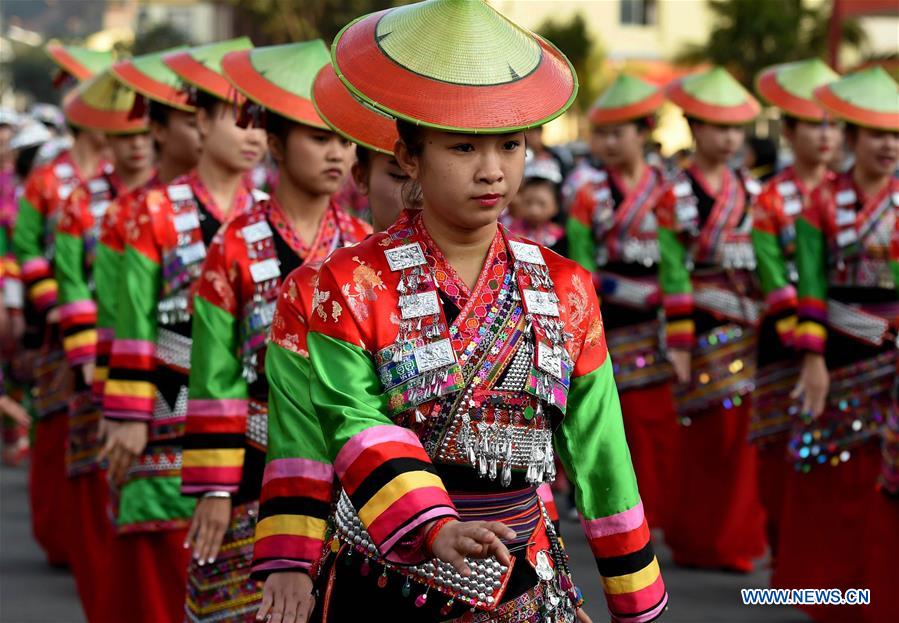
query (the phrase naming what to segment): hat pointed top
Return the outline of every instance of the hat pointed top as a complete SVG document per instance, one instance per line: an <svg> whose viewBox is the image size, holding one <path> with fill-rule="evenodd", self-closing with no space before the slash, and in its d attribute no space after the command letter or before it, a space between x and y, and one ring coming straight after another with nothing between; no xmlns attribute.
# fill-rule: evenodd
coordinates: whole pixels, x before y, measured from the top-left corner
<svg viewBox="0 0 899 623"><path fill-rule="evenodd" d="M142 116L135 117L131 113L134 107L135 91L116 79L111 70L107 70L80 84L64 104L64 111L67 121L74 126L114 134L126 134L146 131L148 127L148 120Z"/></svg>
<svg viewBox="0 0 899 623"><path fill-rule="evenodd" d="M618 123L649 116L662 105L665 98L664 94L659 88L652 84L629 74L622 73L616 79L600 96L594 103L589 113L590 122L596 125Z"/></svg>
<svg viewBox="0 0 899 623"><path fill-rule="evenodd" d="M671 83L667 89L668 98L683 109L685 115L712 123L737 125L749 122L760 113L760 106L756 99L729 73L722 67L716 66L709 70L688 75Z"/></svg>
<svg viewBox="0 0 899 623"><path fill-rule="evenodd" d="M836 81L817 88L814 93L816 100L831 114L860 126L899 131L899 86L881 66L874 67L850 74Z"/></svg>
<svg viewBox="0 0 899 623"><path fill-rule="evenodd" d="M232 39L191 48L183 51L165 55L162 61L185 82L208 93L225 100L230 99L231 91L231 85L222 73L221 61L224 56L230 52L252 48L252 42L246 37Z"/></svg>
<svg viewBox="0 0 899 623"><path fill-rule="evenodd" d="M820 122L826 113L814 99L813 93L816 88L838 79L839 75L818 58L805 60L772 66L762 71L757 77L756 84L759 94L771 104L780 108L786 113L797 118Z"/></svg>

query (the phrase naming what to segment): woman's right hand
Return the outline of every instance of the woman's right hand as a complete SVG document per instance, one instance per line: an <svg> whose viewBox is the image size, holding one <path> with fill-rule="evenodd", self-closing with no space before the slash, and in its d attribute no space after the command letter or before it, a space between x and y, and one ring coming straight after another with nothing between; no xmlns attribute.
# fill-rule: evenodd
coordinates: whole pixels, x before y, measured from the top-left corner
<svg viewBox="0 0 899 623"><path fill-rule="evenodd" d="M256 616L257 621L264 621L269 617L270 623L306 623L312 611L315 601L312 593L313 585L311 578L307 573L299 571L285 571L272 573L265 579L261 604Z"/></svg>
<svg viewBox="0 0 899 623"><path fill-rule="evenodd" d="M514 539L516 532L501 522L473 521L457 521L453 520L441 527L432 545L432 552L435 557L450 564L464 577L471 575L471 570L466 563L465 557L486 558L492 555L502 564L508 567L512 563L509 551L500 539ZM425 527L426 535L430 526Z"/></svg>
<svg viewBox="0 0 899 623"><path fill-rule="evenodd" d="M792 399L802 399L802 412L811 414L814 419L820 416L826 404L829 390L829 374L824 356L817 353L806 353L803 360L798 382L791 394Z"/></svg>
<svg viewBox="0 0 899 623"><path fill-rule="evenodd" d="M683 383L689 383L691 379L691 351L683 349L668 349L668 358L672 365L678 382Z"/></svg>

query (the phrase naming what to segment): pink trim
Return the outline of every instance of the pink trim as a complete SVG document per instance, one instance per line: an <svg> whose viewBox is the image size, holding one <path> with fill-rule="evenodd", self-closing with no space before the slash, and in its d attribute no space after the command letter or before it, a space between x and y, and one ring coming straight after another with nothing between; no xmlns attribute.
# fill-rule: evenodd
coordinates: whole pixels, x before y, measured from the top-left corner
<svg viewBox="0 0 899 623"><path fill-rule="evenodd" d="M381 444L391 442L398 442L421 447L421 443L418 437L410 430L397 425L377 425L366 429L352 436L343 446L335 459L334 464L335 469L339 475L344 475L362 453L369 448Z"/></svg>
<svg viewBox="0 0 899 623"><path fill-rule="evenodd" d="M83 300L79 301L76 301L59 306L60 318L67 318L74 315L83 314L96 314L97 306L95 302L91 300Z"/></svg>
<svg viewBox="0 0 899 623"><path fill-rule="evenodd" d="M262 485L264 486L273 480L284 478L294 478L299 477L326 482L333 481L334 469L330 464L303 458L285 458L271 460L265 467Z"/></svg>
<svg viewBox="0 0 899 623"><path fill-rule="evenodd" d="M188 403L187 411L189 416L210 417L224 417L241 416L246 415L248 406L248 400L244 399L191 399Z"/></svg>
<svg viewBox="0 0 899 623"><path fill-rule="evenodd" d="M45 272L49 272L50 264L44 257L36 257L22 263L21 270L21 275L23 280L28 281L33 277L32 273Z"/></svg>
<svg viewBox="0 0 899 623"><path fill-rule="evenodd" d="M585 534L590 538L599 538L631 531L638 528L643 524L644 518L644 512L641 500L637 505L632 508L610 516L591 520L586 520L582 515L580 518Z"/></svg>
<svg viewBox="0 0 899 623"><path fill-rule="evenodd" d="M70 365L74 366L83 364L94 361L96 357L96 347L93 345L87 345L72 349L66 352L67 359Z"/></svg>
<svg viewBox="0 0 899 623"><path fill-rule="evenodd" d="M668 294L662 296L664 306L673 306L692 305L693 301L693 297L692 293L683 293L679 294Z"/></svg>
<svg viewBox="0 0 899 623"><path fill-rule="evenodd" d="M373 538L383 551L389 551L396 543L417 526L437 516L458 516L451 500L444 489L432 486L417 488L407 492L398 498L366 527ZM430 509L419 515L422 509Z"/></svg>
<svg viewBox="0 0 899 623"><path fill-rule="evenodd" d="M268 561L261 564L253 565L252 570L254 572L277 571L293 569L311 570L312 562L297 561L286 559L280 559L278 560Z"/></svg>
<svg viewBox="0 0 899 623"><path fill-rule="evenodd" d="M772 291L767 295L765 303L767 308L771 309L786 302L791 302L795 305L797 298L797 294L795 289L791 284Z"/></svg>
<svg viewBox="0 0 899 623"><path fill-rule="evenodd" d="M151 357L155 356L156 350L156 346L154 342L144 340L116 339L113 344L111 352L113 356L120 355L134 355Z"/></svg>
<svg viewBox="0 0 899 623"><path fill-rule="evenodd" d="M543 483L537 487L537 493L541 500L545 503L555 503L554 498L551 487L548 483Z"/></svg>
<svg viewBox="0 0 899 623"><path fill-rule="evenodd" d="M397 547L398 543L408 535L430 521L442 517L451 517L458 518L456 511L450 507L437 507L421 515L398 531L395 535L381 544L380 549L388 561L400 563L407 562L413 563L420 561L422 557L422 553L419 547L407 552L405 548Z"/></svg>
<svg viewBox="0 0 899 623"><path fill-rule="evenodd" d="M115 335L115 331L111 328L98 328L96 329L98 342L113 342Z"/></svg>
<svg viewBox="0 0 899 623"><path fill-rule="evenodd" d="M639 623L653 620L667 605L668 597L665 593L665 585L660 573L653 583L638 591L613 595L606 593L606 599L613 621L632 623ZM658 606L647 612L634 616L627 616L627 612L641 612L659 601ZM616 615L620 612L626 614Z"/></svg>
<svg viewBox="0 0 899 623"><path fill-rule="evenodd" d="M54 281L54 288L39 296L34 298L34 306L40 311L45 311L54 306L57 300L58 290L56 287Z"/></svg>

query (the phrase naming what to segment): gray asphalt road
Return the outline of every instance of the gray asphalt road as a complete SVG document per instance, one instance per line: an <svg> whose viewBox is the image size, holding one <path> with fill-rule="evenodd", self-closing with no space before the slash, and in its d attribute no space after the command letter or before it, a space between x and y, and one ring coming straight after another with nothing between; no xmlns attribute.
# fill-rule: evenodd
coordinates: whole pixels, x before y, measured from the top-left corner
<svg viewBox="0 0 899 623"><path fill-rule="evenodd" d="M0 468L0 623L85 623L71 576L65 570L54 570L46 565L41 552L31 537L28 515L26 469ZM801 623L810 620L801 613L786 607L749 607L741 605L739 588L766 587L768 573L762 562L759 570L747 576L717 572L706 572L680 569L672 565L669 550L659 543L656 549L671 598L669 611L663 620L667 623ZM593 560L578 523L563 519L563 532L572 561L573 572L587 599L587 611L596 623L607 620L601 588Z"/></svg>

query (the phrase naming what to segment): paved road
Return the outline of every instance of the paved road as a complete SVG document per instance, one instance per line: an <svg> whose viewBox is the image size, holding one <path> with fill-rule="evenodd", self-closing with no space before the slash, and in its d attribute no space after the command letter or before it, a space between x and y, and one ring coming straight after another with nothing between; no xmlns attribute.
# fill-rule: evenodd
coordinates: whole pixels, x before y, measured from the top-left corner
<svg viewBox="0 0 899 623"><path fill-rule="evenodd" d="M67 572L52 569L45 564L41 553L31 536L28 518L26 469L0 468L0 623L84 623L73 581ZM762 569L749 576L723 573L685 570L672 566L668 549L662 543L656 548L671 597L670 610L664 618L665 623L803 623L809 620L796 610L784 607L746 607L741 604L739 588L766 587L768 572ZM563 520L563 533L571 555L573 571L587 598L587 610L596 623L608 620L593 560L578 524L573 521Z"/></svg>

